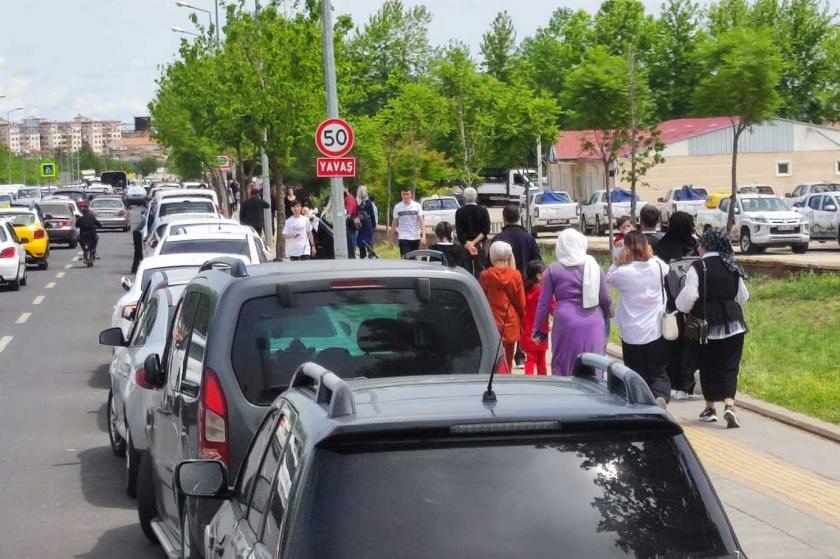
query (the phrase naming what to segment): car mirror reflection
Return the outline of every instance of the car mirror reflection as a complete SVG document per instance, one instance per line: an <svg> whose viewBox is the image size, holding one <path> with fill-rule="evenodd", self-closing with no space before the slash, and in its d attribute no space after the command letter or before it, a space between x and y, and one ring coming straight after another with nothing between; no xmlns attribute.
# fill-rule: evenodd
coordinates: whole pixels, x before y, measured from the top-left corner
<svg viewBox="0 0 840 559"><path fill-rule="evenodd" d="M228 470L222 462L214 460L192 460L182 462L177 466L175 474L176 485L180 494L193 497L217 498L226 496L228 488Z"/></svg>

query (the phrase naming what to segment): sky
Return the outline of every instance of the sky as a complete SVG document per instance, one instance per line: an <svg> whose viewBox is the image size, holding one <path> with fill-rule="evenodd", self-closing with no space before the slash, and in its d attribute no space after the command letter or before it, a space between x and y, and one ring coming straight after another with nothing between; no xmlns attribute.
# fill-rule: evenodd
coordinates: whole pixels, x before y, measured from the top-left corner
<svg viewBox="0 0 840 559"><path fill-rule="evenodd" d="M133 117L148 114L147 105L154 95L156 78L160 75L160 66L174 59L182 35L170 31L173 26L191 30L190 10L176 6L175 0L24 0L3 2L3 25L0 31L0 97L0 117L5 118L7 110L24 107L13 115L13 121L32 116L68 121L79 113L93 118L121 120L133 124ZM443 45L455 38L468 44L476 55L483 34L499 11L507 10L511 14L520 40L546 24L557 7L583 8L592 11L600 2L580 0L404 0L406 4L424 3L434 17L429 30L432 44ZM358 25L365 21L381 6L381 0L332 0L336 12L349 14ZM649 12L656 13L662 0L644 0ZM213 10L213 0L191 0L191 4ZM829 0L833 9L840 9L840 0ZM206 14L197 14L206 21Z"/></svg>

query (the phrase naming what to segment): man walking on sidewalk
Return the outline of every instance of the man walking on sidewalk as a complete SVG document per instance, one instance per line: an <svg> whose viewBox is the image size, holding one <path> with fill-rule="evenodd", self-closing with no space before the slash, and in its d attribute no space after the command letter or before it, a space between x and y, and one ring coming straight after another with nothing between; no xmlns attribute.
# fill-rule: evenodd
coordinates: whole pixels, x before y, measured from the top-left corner
<svg viewBox="0 0 840 559"><path fill-rule="evenodd" d="M425 221L421 205L412 198L412 192L410 188L404 188L401 193L402 201L394 206L390 246L393 246L395 236L398 240L400 255L403 259L411 251L419 249L421 244L426 245L425 230Z"/></svg>

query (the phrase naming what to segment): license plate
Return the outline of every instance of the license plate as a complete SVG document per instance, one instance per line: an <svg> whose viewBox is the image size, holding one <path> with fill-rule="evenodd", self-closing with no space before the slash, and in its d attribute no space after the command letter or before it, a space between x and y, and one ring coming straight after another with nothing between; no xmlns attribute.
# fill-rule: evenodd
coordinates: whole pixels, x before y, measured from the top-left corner
<svg viewBox="0 0 840 559"><path fill-rule="evenodd" d="M796 227L792 225L780 225L776 228L780 231L793 231Z"/></svg>
<svg viewBox="0 0 840 559"><path fill-rule="evenodd" d="M560 225L565 224L569 221L565 219L558 219L560 220L554 219L556 220L548 220L547 224L552 225Z"/></svg>

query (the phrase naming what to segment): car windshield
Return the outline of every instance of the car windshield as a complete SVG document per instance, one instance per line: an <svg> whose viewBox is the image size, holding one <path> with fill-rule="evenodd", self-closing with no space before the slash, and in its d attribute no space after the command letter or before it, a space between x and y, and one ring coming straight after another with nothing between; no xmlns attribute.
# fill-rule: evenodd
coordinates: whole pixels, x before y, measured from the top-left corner
<svg viewBox="0 0 840 559"><path fill-rule="evenodd" d="M18 192L18 198L37 199L41 199L41 193L39 188L28 188L26 189L20 189Z"/></svg>
<svg viewBox="0 0 840 559"><path fill-rule="evenodd" d="M26 226L34 224L36 221L36 217L34 214L26 212L19 213L4 213L0 214L0 217L8 218L15 226Z"/></svg>
<svg viewBox="0 0 840 559"><path fill-rule="evenodd" d="M40 205L42 212L45 216L50 215L57 218L71 217L72 213L70 209L66 204L54 203L46 203L42 202Z"/></svg>
<svg viewBox="0 0 840 559"><path fill-rule="evenodd" d="M665 434L603 437L590 434L587 438L543 439L506 443L500 442L388 444L356 443L351 449L335 445L317 449L307 488L285 556L294 557L390 559L397 548L402 559L441 557L452 559L528 557L667 558L703 558L729 555L722 531L727 530L720 508L712 500L705 501L673 437Z"/></svg>
<svg viewBox="0 0 840 559"><path fill-rule="evenodd" d="M274 296L250 300L243 305L238 319L232 353L234 371L244 395L250 402L267 404L287 386L293 373L303 362L314 361L344 378L437 374L478 373L483 345L467 299L456 291L432 289L429 302L420 301L414 289L364 288L300 293L294 295L293 304L285 306ZM459 328L445 328L443 324L458 324Z"/></svg>
<svg viewBox="0 0 840 559"><path fill-rule="evenodd" d="M123 209L123 204L120 200L116 199L104 199L100 198L98 199L94 199L91 203L91 209Z"/></svg>
<svg viewBox="0 0 840 559"><path fill-rule="evenodd" d="M781 198L742 198L741 203L744 211L785 211L790 210Z"/></svg>
<svg viewBox="0 0 840 559"><path fill-rule="evenodd" d="M159 252L160 255L172 254L195 253L211 253L250 256L250 250L246 239L192 239L188 240L168 239L163 244Z"/></svg>
<svg viewBox="0 0 840 559"><path fill-rule="evenodd" d="M194 200L186 200L175 202L161 203L159 211L159 216L163 216L189 213L204 213L213 214L215 211L212 202L198 199Z"/></svg>
<svg viewBox="0 0 840 559"><path fill-rule="evenodd" d="M446 198L444 199L439 199L427 200L423 202L423 211L456 210L459 208L457 201L453 199Z"/></svg>

